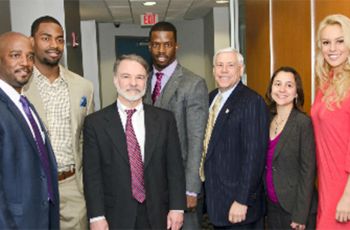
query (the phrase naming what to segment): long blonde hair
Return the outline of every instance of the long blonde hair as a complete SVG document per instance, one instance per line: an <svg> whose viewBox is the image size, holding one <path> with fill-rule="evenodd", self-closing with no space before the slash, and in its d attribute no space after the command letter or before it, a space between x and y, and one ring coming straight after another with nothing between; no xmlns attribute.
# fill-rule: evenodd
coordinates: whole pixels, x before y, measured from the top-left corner
<svg viewBox="0 0 350 230"><path fill-rule="evenodd" d="M326 62L322 53L322 48L321 33L327 26L332 25L339 25L343 31L344 37L344 41L347 48L350 49L350 19L344 15L338 14L334 14L326 17L320 22L317 33L317 39L316 62L316 67L317 83L319 88L323 93L324 95L322 99L325 102L328 109L333 110L333 103L339 108L342 102L348 94L350 86L350 58L349 56L344 66L342 71L338 73L334 73L334 75L331 79L330 76L331 66Z"/></svg>

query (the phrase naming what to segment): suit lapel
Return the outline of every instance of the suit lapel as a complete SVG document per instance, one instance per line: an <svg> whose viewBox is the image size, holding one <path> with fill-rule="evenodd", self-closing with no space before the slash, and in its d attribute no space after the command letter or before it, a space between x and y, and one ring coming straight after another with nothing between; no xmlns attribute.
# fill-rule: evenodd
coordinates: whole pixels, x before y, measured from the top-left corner
<svg viewBox="0 0 350 230"><path fill-rule="evenodd" d="M40 93L38 89L35 84L34 75L30 78L30 79L28 83L23 87L23 92L29 99L31 103L36 105L35 108L38 113L38 114L42 114L40 117L46 128L47 130L48 124L47 119L45 115L44 114L46 114L43 102L41 98Z"/></svg>
<svg viewBox="0 0 350 230"><path fill-rule="evenodd" d="M207 159L210 158L212 152L221 134L220 130L222 130L222 128L225 124L227 120L227 119L233 111L241 96L241 93L244 86L241 82L239 82L235 89L234 89L222 108L219 113L214 126L209 143L207 154Z"/></svg>
<svg viewBox="0 0 350 230"><path fill-rule="evenodd" d="M159 134L158 129L159 131L157 120L158 120L157 116L158 117L156 113L151 113L153 112L149 110L150 106L144 104L144 108L145 126L145 147L144 166L145 170L150 161L152 157L152 155L154 151L155 144L157 141Z"/></svg>
<svg viewBox="0 0 350 230"><path fill-rule="evenodd" d="M105 130L106 130L107 134L111 139L112 142L117 150L118 153L123 157L125 161L129 164L125 132L122 126L121 120L117 108L117 107L115 103L114 104L109 106L104 117L105 121L103 125Z"/></svg>
<svg viewBox="0 0 350 230"><path fill-rule="evenodd" d="M177 90L179 86L179 81L180 83L183 72L182 74L182 67L178 64L174 72L164 87L160 96L157 100L155 104L155 106L161 107L165 107L161 105L168 105L171 99Z"/></svg>
<svg viewBox="0 0 350 230"><path fill-rule="evenodd" d="M280 155L285 144L289 138L289 135L296 125L296 118L297 112L293 109L290 114L284 128L283 129L279 140L276 146L274 153L273 160L276 160L279 156Z"/></svg>
<svg viewBox="0 0 350 230"><path fill-rule="evenodd" d="M5 93L1 88L0 90L0 100L1 100L6 104L9 110L13 115L16 119L17 122L19 122L22 129L29 142L35 151L36 153L38 150L35 141L35 140L28 124L22 114L16 106L11 100Z"/></svg>

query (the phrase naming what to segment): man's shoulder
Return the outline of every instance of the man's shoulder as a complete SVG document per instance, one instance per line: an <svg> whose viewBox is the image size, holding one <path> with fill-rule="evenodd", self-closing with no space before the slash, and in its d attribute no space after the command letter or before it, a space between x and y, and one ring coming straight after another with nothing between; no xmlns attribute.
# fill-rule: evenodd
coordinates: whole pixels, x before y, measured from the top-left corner
<svg viewBox="0 0 350 230"><path fill-rule="evenodd" d="M185 67L180 64L179 63L176 69L175 70L175 74L178 71L184 80L185 81L196 82L203 81L204 83L204 78L201 77Z"/></svg>
<svg viewBox="0 0 350 230"><path fill-rule="evenodd" d="M64 74L64 76L79 82L79 84L83 84L82 85L78 85L81 87L85 85L93 87L91 86L93 85L91 81L76 73L75 73L68 69L62 66L60 66L61 69Z"/></svg>

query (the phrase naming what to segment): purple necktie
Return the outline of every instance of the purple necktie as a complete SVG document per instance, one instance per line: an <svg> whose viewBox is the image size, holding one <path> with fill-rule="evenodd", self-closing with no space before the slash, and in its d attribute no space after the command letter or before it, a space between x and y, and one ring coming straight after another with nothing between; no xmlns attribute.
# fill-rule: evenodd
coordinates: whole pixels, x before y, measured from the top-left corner
<svg viewBox="0 0 350 230"><path fill-rule="evenodd" d="M126 128L125 130L127 142L127 147L130 165L131 175L131 187L133 196L138 202L143 203L145 199L146 193L145 195L144 176L144 169L142 160L140 147L135 134L132 123L132 115L135 113L136 109L131 109L129 110L125 110L127 114Z"/></svg>
<svg viewBox="0 0 350 230"><path fill-rule="evenodd" d="M38 125L35 120L30 109L30 104L26 97L24 96L20 96L20 101L22 105L24 111L29 121L34 132L35 140L37 148L39 152L40 159L46 175L47 179L48 194L50 201L54 201L51 179L50 168L46 146L44 144Z"/></svg>
<svg viewBox="0 0 350 230"><path fill-rule="evenodd" d="M161 92L161 81L164 74L165 73L159 72L158 72L155 74L157 79L155 85L152 95L152 97L153 105L155 103L157 99Z"/></svg>

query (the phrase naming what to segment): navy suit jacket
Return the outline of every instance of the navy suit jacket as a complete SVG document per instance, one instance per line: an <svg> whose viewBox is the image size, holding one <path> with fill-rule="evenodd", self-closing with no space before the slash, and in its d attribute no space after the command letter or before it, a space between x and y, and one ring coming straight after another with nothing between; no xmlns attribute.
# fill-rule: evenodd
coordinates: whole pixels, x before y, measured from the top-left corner
<svg viewBox="0 0 350 230"><path fill-rule="evenodd" d="M45 133L46 140L45 141L49 156L53 190L55 196L54 203L48 201L48 191L45 173L42 166L34 138L28 125L22 114L8 96L0 89L0 111L1 116L0 123L0 229L59 229L59 203L57 173L57 168L54 156L47 134Z"/></svg>
<svg viewBox="0 0 350 230"><path fill-rule="evenodd" d="M240 81L223 106L218 115L211 137L208 148L205 164L205 189L207 208L210 221L217 226L228 226L233 225L228 220L229 209L234 201L248 206L246 220L239 224L247 224L256 221L264 215L264 206L263 183L262 177L264 169L268 138L268 110L262 97L244 85ZM218 92L217 88L209 94L211 104Z"/></svg>

